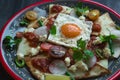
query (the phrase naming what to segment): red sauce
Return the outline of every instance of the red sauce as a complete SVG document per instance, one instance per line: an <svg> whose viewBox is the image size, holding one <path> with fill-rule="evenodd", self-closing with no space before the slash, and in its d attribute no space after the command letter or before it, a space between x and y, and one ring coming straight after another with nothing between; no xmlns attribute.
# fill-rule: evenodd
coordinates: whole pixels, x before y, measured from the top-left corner
<svg viewBox="0 0 120 80"><path fill-rule="evenodd" d="M90 50L94 51L96 49L104 49L106 45L106 43L102 43L94 45L93 42L96 38L96 36L91 36L91 38L89 42L88 43L87 48Z"/></svg>
<svg viewBox="0 0 120 80"><path fill-rule="evenodd" d="M49 72L49 67L48 69L50 62L47 58L42 58L40 59L33 59L32 61L32 65L36 68L40 70L42 72Z"/></svg>
<svg viewBox="0 0 120 80"><path fill-rule="evenodd" d="M49 17L47 24L46 25L48 29L49 31L52 26L54 22L54 18L52 16L50 19Z"/></svg>
<svg viewBox="0 0 120 80"><path fill-rule="evenodd" d="M26 32L24 35L25 38L29 41L29 45L32 47L37 47L39 42L39 40L37 36L33 33L31 32Z"/></svg>
<svg viewBox="0 0 120 80"><path fill-rule="evenodd" d="M96 36L91 36L90 40L87 45L87 49L92 50L94 50L94 46L93 42L96 38Z"/></svg>
<svg viewBox="0 0 120 80"><path fill-rule="evenodd" d="M62 11L64 9L59 5L55 5L51 8L51 12L54 13L58 13Z"/></svg>
<svg viewBox="0 0 120 80"><path fill-rule="evenodd" d="M93 32L100 32L101 30L101 26L98 24L94 23L92 29Z"/></svg>
<svg viewBox="0 0 120 80"><path fill-rule="evenodd" d="M54 24L54 20L57 18L58 14L57 14L53 17L49 18L47 24L46 25L48 29L49 31L50 29L53 25Z"/></svg>

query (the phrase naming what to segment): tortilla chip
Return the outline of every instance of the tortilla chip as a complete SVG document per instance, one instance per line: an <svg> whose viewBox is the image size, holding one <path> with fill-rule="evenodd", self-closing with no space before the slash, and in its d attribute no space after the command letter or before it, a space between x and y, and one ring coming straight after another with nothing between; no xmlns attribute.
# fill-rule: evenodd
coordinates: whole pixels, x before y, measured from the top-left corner
<svg viewBox="0 0 120 80"><path fill-rule="evenodd" d="M101 30L100 34L103 35L109 35L111 33L109 32L115 29L115 24L113 20L111 18L109 14L110 13L105 13L103 14L98 18L99 19L94 22L98 24L101 26ZM108 31L108 29L109 29L109 30Z"/></svg>
<svg viewBox="0 0 120 80"><path fill-rule="evenodd" d="M39 70L34 67L33 68L32 62L31 64L32 58L30 57L25 57L25 61L27 66L29 69L31 73L36 79L40 80L44 80L44 73L40 72Z"/></svg>
<svg viewBox="0 0 120 80"><path fill-rule="evenodd" d="M84 77L84 78L88 78L100 76L107 74L111 73L110 72L109 70L98 64L96 64Z"/></svg>

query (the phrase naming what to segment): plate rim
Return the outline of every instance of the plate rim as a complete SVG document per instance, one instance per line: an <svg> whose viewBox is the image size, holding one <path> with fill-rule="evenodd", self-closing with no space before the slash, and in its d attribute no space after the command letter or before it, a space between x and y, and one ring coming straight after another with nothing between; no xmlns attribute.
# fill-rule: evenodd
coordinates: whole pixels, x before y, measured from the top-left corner
<svg viewBox="0 0 120 80"><path fill-rule="evenodd" d="M2 40L1 42L2 38L2 37L5 30L9 24L11 21L12 23L12 21L15 17L19 15L28 9L29 9L36 6L46 3L50 2L54 2L56 0L44 0L37 2L27 6L23 8L16 13L9 19L8 20L2 28L1 30L0 37L0 47L1 45L0 50L0 61L2 65L6 71L6 73L7 71L9 75L13 78L18 80L22 80L22 78L13 71L6 62L2 54L2 45L1 47L2 43L1 44ZM117 17L120 18L120 14L119 14L115 11L107 6L104 5L98 2L97 2L90 0L76 0L79 1L92 4L95 5L100 6L100 7L105 9L113 14ZM112 80L116 78L120 75L120 70L118 71L111 76L109 76L111 77L107 79Z"/></svg>

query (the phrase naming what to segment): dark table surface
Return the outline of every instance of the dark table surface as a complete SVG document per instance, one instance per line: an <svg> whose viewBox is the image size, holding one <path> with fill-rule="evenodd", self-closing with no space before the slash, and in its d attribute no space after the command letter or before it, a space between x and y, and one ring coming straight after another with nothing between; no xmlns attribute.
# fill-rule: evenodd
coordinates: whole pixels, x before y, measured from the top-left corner
<svg viewBox="0 0 120 80"><path fill-rule="evenodd" d="M11 16L15 14L16 12L25 7L33 3L40 1L43 1L41 0L0 0L0 30L1 30L3 26ZM120 0L93 0L99 2L111 8L120 14ZM1 64L0 62L0 80L15 80L13 79L9 76L9 75L4 69Z"/></svg>

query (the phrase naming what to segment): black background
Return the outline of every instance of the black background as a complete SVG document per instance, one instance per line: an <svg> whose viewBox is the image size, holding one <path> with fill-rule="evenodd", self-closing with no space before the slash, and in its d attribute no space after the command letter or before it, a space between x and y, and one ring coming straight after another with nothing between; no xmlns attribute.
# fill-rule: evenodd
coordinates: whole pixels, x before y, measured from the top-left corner
<svg viewBox="0 0 120 80"><path fill-rule="evenodd" d="M13 16L16 12L29 5L36 2L41 1L45 1L43 0L0 0L0 30L1 30L3 26L11 16ZM120 14L120 0L93 0L99 2L111 8ZM13 79L12 79L4 69L0 63L0 80L15 80Z"/></svg>

